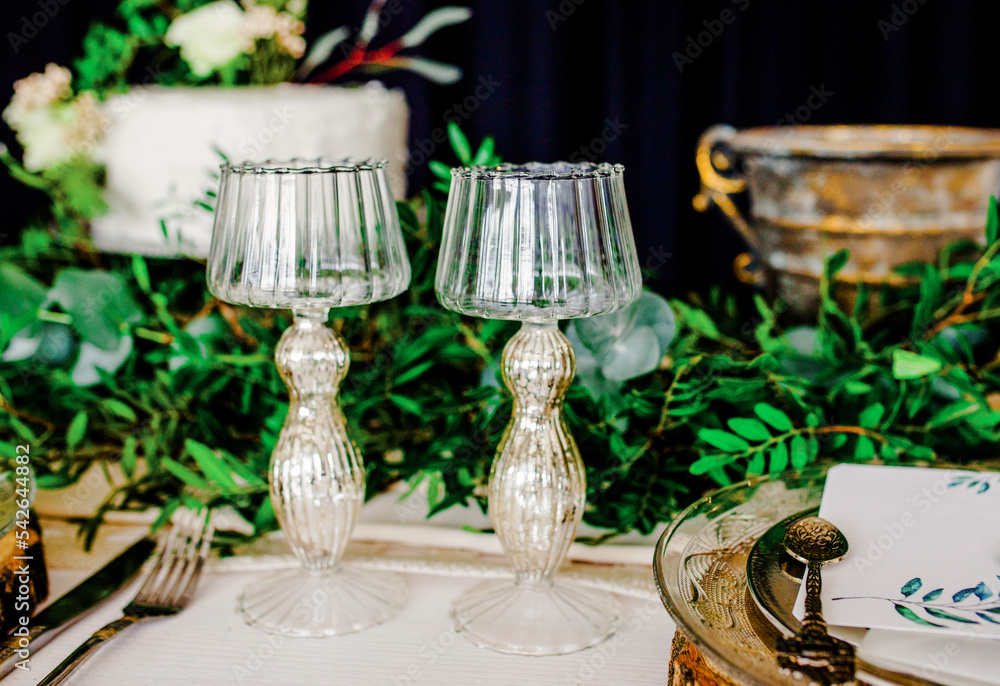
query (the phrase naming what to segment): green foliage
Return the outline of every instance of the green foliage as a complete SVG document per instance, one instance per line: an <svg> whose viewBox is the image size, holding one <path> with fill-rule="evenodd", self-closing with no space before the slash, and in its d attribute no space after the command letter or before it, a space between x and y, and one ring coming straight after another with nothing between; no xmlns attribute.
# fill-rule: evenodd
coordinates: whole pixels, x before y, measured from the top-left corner
<svg viewBox="0 0 1000 686"><path fill-rule="evenodd" d="M460 166L479 165L495 166L501 163L502 158L495 153L495 140L491 137L486 137L474 153L465 135L456 122L448 122L447 133L452 149L458 160ZM448 192L450 188L452 167L438 160L430 160L429 165L431 172L438 178L433 184L433 188L444 193Z"/></svg>
<svg viewBox="0 0 1000 686"><path fill-rule="evenodd" d="M118 274L88 269L67 268L60 272L48 294L49 299L60 305L63 311L71 317L72 324L82 340L89 342L104 350L114 350L118 345L122 336L128 332L129 325L142 320L142 311L128 289L125 280Z"/></svg>
<svg viewBox="0 0 1000 686"><path fill-rule="evenodd" d="M678 329L667 354L651 372L621 382L613 399L576 383L568 391L564 415L585 459L588 486L586 522L612 530L650 532L710 487L754 475L802 468L818 459L894 463L947 457L952 462L994 456L1000 437L1000 354L1000 241L984 247L951 246L936 264L903 267L920 278L920 286L871 296L863 291L847 311L835 299L835 274L847 257L838 253L828 264L816 326L783 326L782 305L756 298L754 313L740 313L734 298L717 292L671 303ZM14 336L36 342L0 366L0 443L30 442L41 487L56 488L71 484L93 465L119 464L126 477L85 526L90 535L108 509L162 506L166 514L186 499L233 506L262 532L277 526L266 489L267 462L287 411L287 392L273 364L274 347L289 321L287 313L229 307L207 294L203 262L95 254L85 242L50 230L26 230L19 247L0 250L0 340L5 346ZM410 289L392 302L332 312L331 323L346 339L352 352L351 372L340 391L346 415L366 462L370 495L400 480L414 488L426 481L432 512L477 501L482 508L490 466L510 412L509 398L495 382L500 350L515 328L513 323L463 318L440 307L432 291L445 199L427 191L398 208L413 271ZM472 159L497 160L491 144L483 143ZM473 156L471 145L452 134L457 155ZM97 350L104 353L80 374L81 359ZM996 225L995 204L988 226Z"/></svg>
<svg viewBox="0 0 1000 686"><path fill-rule="evenodd" d="M951 595L950 601L940 599L944 589L939 588L927 593L919 600L910 598L924 586L921 578L917 577L904 584L900 591L902 599L883 599L893 603L897 613L911 622L921 625L942 628L946 626L921 616L918 612L923 612L926 616L939 621L943 620L955 624L979 624L985 622L991 624L1000 624L1000 604L993 591L985 582L979 582L976 586L962 589Z"/></svg>
<svg viewBox="0 0 1000 686"><path fill-rule="evenodd" d="M0 147L0 160L7 168L12 177L25 185L46 192L51 200L52 218L62 234L70 236L84 236L83 228L89 220L103 213L107 208L104 198L105 168L80 154L54 167L37 173L29 171L4 148Z"/></svg>
<svg viewBox="0 0 1000 686"><path fill-rule="evenodd" d="M164 44L164 39L171 22L175 17L207 4L212 0L177 0L167 3L156 0L122 0L111 23L94 22L84 38L82 55L73 62L75 74L74 87L78 90L92 90L102 99L112 93L125 91L131 84L170 86L175 85L260 85L287 82L294 76L297 59L279 49L273 38L256 40L252 53L242 55L231 64L207 77L199 77L193 74L176 49Z"/></svg>

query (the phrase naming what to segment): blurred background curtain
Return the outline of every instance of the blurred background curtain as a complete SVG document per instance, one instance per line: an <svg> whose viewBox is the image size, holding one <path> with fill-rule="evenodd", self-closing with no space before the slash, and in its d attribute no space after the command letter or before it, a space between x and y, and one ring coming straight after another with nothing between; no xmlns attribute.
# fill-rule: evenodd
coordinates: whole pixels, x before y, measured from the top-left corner
<svg viewBox="0 0 1000 686"><path fill-rule="evenodd" d="M712 124L724 121L737 127L797 123L921 123L993 127L1000 125L1000 89L996 86L998 3L981 0L857 0L833 2L758 0L481 0L466 3L475 11L471 22L441 31L422 48L421 55L460 65L466 74L460 83L443 88L407 74L388 74L385 83L405 88L411 109L411 193L428 183L427 157L455 162L449 151L432 143L432 131L457 120L475 144L484 135L495 135L499 152L509 161L572 159L621 162L626 165L626 184L641 262L655 272L648 284L662 293L676 294L732 281L731 261L743 246L716 212L699 216L690 206L699 185L692 158L699 133ZM94 19L111 20L119 0L42 0L60 6L54 17L29 37L25 18L40 10L40 0L18 0L4 3L0 67L0 96L6 105L13 81L54 62L68 66L76 55L87 27ZM20 186L3 174L0 186L5 207L0 232L8 240L44 207L45 198ZM340 25L359 26L367 0L312 0L306 38L310 39ZM395 0L398 4L380 34L380 41L397 37L432 8L451 3L428 0ZM11 132L4 130L0 140L16 149Z"/></svg>

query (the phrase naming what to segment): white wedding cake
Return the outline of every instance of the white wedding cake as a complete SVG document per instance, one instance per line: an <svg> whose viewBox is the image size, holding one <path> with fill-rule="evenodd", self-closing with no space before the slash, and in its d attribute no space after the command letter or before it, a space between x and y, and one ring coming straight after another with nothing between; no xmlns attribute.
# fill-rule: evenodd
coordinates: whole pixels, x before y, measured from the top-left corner
<svg viewBox="0 0 1000 686"><path fill-rule="evenodd" d="M407 158L408 109L403 93L376 82L353 88L288 84L267 87L139 88L109 98L104 105L110 126L94 150L95 159L107 166L107 213L93 220L92 235L99 250L160 255L206 256L210 245L217 171L224 155L231 161L326 157L387 158L395 197L402 199L406 191L405 165Z"/></svg>

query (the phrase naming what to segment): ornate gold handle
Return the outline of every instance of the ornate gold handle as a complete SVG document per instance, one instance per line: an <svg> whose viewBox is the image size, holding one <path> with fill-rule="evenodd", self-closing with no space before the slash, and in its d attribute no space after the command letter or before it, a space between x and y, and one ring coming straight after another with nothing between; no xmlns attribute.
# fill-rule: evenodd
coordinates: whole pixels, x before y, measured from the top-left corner
<svg viewBox="0 0 1000 686"><path fill-rule="evenodd" d="M721 173L731 169L730 159L721 148L729 146L737 130L727 125L716 125L706 130L699 139L696 154L696 164L701 180L701 190L693 199L693 207L700 212L705 212L713 204L719 207L736 230L748 245L759 257L762 253L760 244L749 223L729 196L746 190L746 181L741 177L726 176ZM734 261L734 270L740 281L753 285L764 285L766 280L762 272L750 271L749 266L753 260L751 255L742 252Z"/></svg>

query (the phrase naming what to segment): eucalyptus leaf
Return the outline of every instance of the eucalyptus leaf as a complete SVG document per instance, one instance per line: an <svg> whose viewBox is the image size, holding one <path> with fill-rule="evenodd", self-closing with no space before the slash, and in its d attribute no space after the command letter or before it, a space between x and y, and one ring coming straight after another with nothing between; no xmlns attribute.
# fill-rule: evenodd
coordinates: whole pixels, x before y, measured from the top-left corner
<svg viewBox="0 0 1000 686"><path fill-rule="evenodd" d="M601 370L606 379L613 381L623 381L646 374L656 368L661 358L660 345L652 328L644 326L634 329L622 338L614 343L601 358Z"/></svg>
<svg viewBox="0 0 1000 686"><path fill-rule="evenodd" d="M8 263L0 263L0 292L4 293L0 301L0 312L14 316L27 312L33 312L38 310L46 300L48 291L38 280L28 274L16 265Z"/></svg>
<svg viewBox="0 0 1000 686"><path fill-rule="evenodd" d="M812 356L819 351L818 338L818 333L815 327L800 326L791 328L786 331L785 336L792 349L804 356Z"/></svg>
<svg viewBox="0 0 1000 686"><path fill-rule="evenodd" d="M65 269L58 276L49 294L49 299L59 304L72 318L72 325L80 334L83 340L107 352L112 352L118 349L128 326L142 320L143 312L129 291L124 280L117 274L95 270Z"/></svg>
<svg viewBox="0 0 1000 686"><path fill-rule="evenodd" d="M125 361L133 350L133 341L131 336L123 336L118 343L117 348L110 352L105 351L98 347L87 342L81 343L79 356L73 368L71 375L72 382L78 386L85 387L94 385L101 381L100 371L114 373Z"/></svg>

